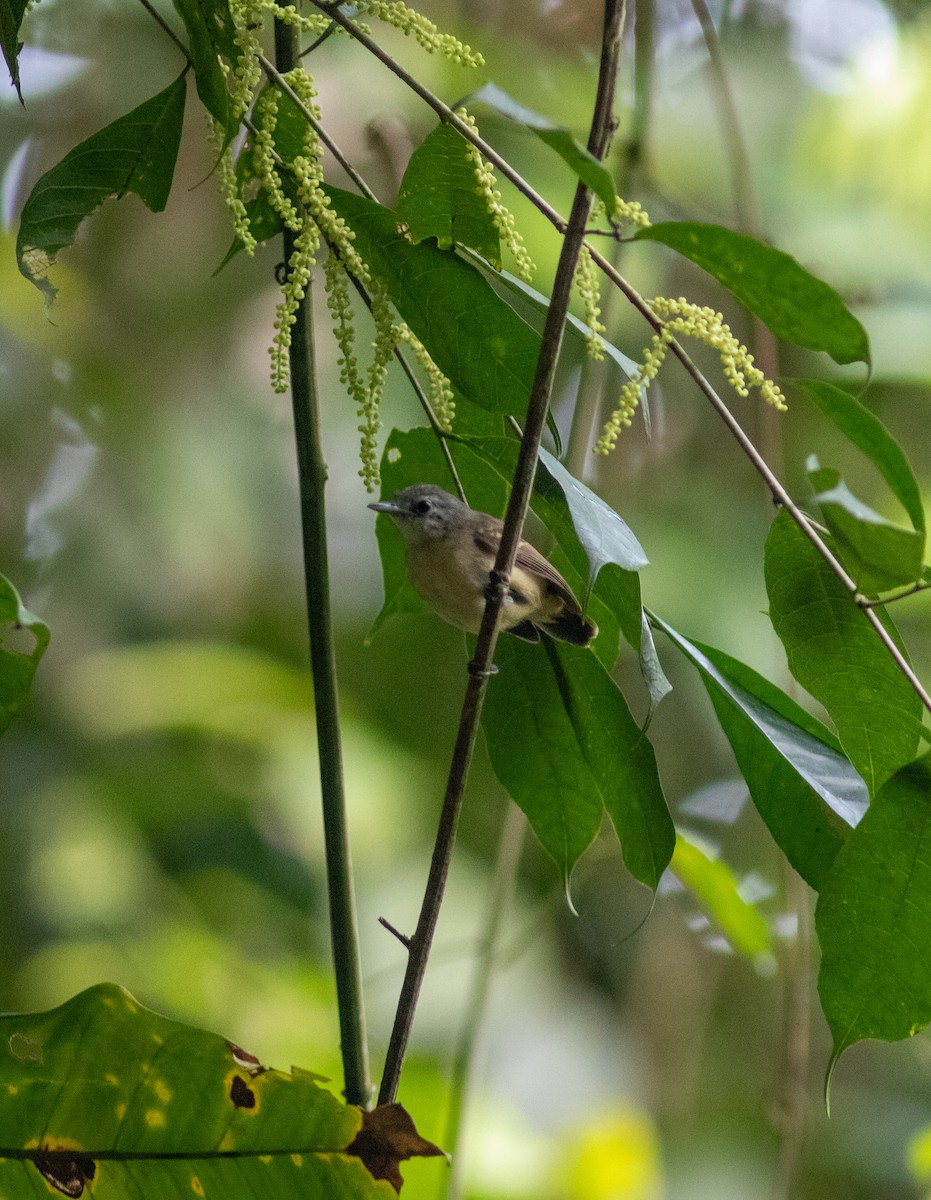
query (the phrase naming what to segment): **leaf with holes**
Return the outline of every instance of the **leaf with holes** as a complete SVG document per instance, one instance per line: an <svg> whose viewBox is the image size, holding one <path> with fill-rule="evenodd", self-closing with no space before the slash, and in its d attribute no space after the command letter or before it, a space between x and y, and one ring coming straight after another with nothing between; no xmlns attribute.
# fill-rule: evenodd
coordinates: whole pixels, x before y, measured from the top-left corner
<svg viewBox="0 0 931 1200"><path fill-rule="evenodd" d="M10 581L0 574L0 735L4 732L24 704L31 688L37 666L49 643L50 635L48 627L24 607L18 594Z"/></svg>
<svg viewBox="0 0 931 1200"><path fill-rule="evenodd" d="M66 157L37 181L24 206L17 241L17 261L22 274L45 293L49 304L57 292L46 276L60 250L72 244L80 224L109 197L134 192L154 213L164 210L170 190L179 146L185 103L185 71L163 91L75 147Z"/></svg>
<svg viewBox="0 0 931 1200"><path fill-rule="evenodd" d="M367 1128L361 1111L324 1089L312 1073L295 1067L289 1074L265 1067L252 1055L217 1035L156 1015L116 985L102 983L45 1013L0 1016L0 1195L11 1198L41 1195L84 1196L193 1195L212 1200L236 1200L258 1195L299 1195L323 1200L336 1195L352 1200L385 1200L387 1179L399 1187L398 1161L413 1154L440 1153L382 1110L374 1129Z"/></svg>
<svg viewBox="0 0 931 1200"><path fill-rule="evenodd" d="M477 194L475 168L469 153L469 145L456 129L445 123L440 123L413 153L403 176L396 204L397 216L406 227L411 240L416 243L428 238L435 238L440 249L449 249L456 244L471 248L496 267L501 265L500 237L483 196Z"/></svg>

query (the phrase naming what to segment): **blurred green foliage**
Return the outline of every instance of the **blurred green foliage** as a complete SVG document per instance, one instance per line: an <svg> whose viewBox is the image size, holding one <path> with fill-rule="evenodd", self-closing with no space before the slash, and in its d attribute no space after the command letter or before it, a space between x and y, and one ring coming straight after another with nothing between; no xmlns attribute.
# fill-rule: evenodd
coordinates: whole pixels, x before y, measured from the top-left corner
<svg viewBox="0 0 931 1200"><path fill-rule="evenodd" d="M54 633L27 711L4 737L0 763L0 1008L44 1009L103 979L116 979L153 1007L224 1033L274 1065L305 1064L339 1077L333 985L330 981L289 408L267 385L267 352L275 299L273 245L213 276L231 240L201 131L189 121L166 214L156 218L133 197L103 208L55 268L60 295L50 320L15 265L15 219L0 243L0 567ZM627 878L607 837L574 873L572 918L553 864L528 840L479 1065L479 1088L464 1146L466 1195L477 1198L754 1200L772 1195L786 1044L784 985L728 950L691 899L669 880L644 930L647 895ZM927 101L931 32L926 4L726 3L722 44L750 154L762 233L839 289L869 331L875 367L867 399L907 450L924 491L931 476L931 441L927 437L931 288ZM366 643L379 603L378 553L355 462L356 418L342 392L320 297L317 358L324 385L335 585L351 820L375 1065L379 1064L403 963L377 915L407 931L415 920L463 684L463 638L428 615L398 615ZM652 436L630 429L612 459L586 464L586 478L631 523L652 561L642 578L645 602L687 634L717 646L785 684L783 654L764 616L763 547L772 512L758 482L677 368L668 365L652 398ZM139 5L49 0L29 16L29 42L44 52L23 62L24 111L11 88L1 101L0 160L8 208L78 141L165 86L178 73L177 53ZM925 1035L895 1049L870 1045L849 1055L835 1081L830 1125L817 1105L830 1034L814 1014L801 1200L922 1195L931 1055ZM613 168L625 192L659 218L735 223L728 154L708 82L704 45L689 6L659 0L648 138L634 166L624 151L635 98L628 58ZM790 886L761 821L733 787L737 771L700 683L673 657L665 665L675 687L651 724L665 790L680 824L712 843L771 927L780 963L816 964L786 913ZM471 782L449 896L401 1093L425 1136L443 1143L444 1084L464 1005L504 798L483 758ZM424 8L487 54L487 76L525 104L578 131L588 119L601 5L468 0ZM391 203L409 153L435 122L397 83L335 37L313 56L324 111L338 116L338 142L384 200ZM734 402L796 495L810 495L804 465L811 452L840 469L855 494L891 520L899 517L871 466L858 460L803 392L790 392L790 413L779 419ZM687 295L720 308L746 341L754 331L727 295L683 261L632 244L621 260L643 294ZM482 129L555 204L565 207L572 180L506 122L489 119ZM920 675L931 676L927 596L915 597L895 613ZM556 237L515 197L544 281L554 269ZM637 359L647 330L612 300L608 334ZM425 82L451 101L469 86L451 66L419 58ZM386 402L385 426L417 424L416 405L397 376ZM407 1166L410 1196L433 1196L445 1177L443 1162ZM647 711L638 666L628 652L618 674L637 716ZM828 364L801 350L783 351L781 375L826 373ZM825 376L858 389L865 375L855 366ZM566 430L572 378L556 413Z"/></svg>

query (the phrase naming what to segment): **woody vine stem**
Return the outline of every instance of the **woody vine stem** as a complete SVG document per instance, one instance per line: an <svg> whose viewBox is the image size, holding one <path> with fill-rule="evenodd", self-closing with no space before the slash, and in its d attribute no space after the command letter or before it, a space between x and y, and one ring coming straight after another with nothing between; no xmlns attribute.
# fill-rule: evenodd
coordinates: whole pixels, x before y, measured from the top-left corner
<svg viewBox="0 0 931 1200"><path fill-rule="evenodd" d="M408 959L379 1093L379 1105L395 1100L401 1068L443 897L462 799L469 771L497 638L499 614L508 586L530 498L575 273L592 204L592 193L580 182L566 227L552 291L500 545L467 686L421 913L408 949ZM597 158L604 159L614 130L613 103L617 85L625 0L606 0L605 4L599 76L588 148Z"/></svg>

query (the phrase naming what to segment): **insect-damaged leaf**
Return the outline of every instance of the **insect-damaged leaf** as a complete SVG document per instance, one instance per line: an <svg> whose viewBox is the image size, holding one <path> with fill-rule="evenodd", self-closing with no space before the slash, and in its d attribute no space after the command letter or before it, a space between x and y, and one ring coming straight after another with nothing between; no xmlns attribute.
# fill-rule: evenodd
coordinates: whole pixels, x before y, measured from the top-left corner
<svg viewBox="0 0 931 1200"><path fill-rule="evenodd" d="M257 1195L303 1196L316 1200L384 1200L385 1186L377 1182L353 1147L362 1126L362 1113L320 1086L317 1077L296 1067L288 1074L264 1067L254 1056L218 1036L160 1016L142 1007L123 989L104 983L45 1013L0 1016L0 1194L9 1200L41 1194L113 1196L116 1200L138 1196L192 1195L210 1200L246 1200ZM398 1185L397 1162L413 1153L437 1153L415 1139L382 1154L383 1174Z"/></svg>

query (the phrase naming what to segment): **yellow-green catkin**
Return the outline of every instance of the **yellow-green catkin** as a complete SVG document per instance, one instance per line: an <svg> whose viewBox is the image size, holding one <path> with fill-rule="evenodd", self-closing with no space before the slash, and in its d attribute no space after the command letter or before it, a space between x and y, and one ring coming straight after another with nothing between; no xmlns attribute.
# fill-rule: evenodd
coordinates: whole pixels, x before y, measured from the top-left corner
<svg viewBox="0 0 931 1200"><path fill-rule="evenodd" d="M528 284L533 278L535 266L527 250L522 237L517 228L514 216L504 204L492 166L472 143L468 142L468 152L474 168L476 179L476 193L483 197L488 211L503 243L507 246L515 260L517 275ZM478 135L478 128L474 118L463 108L459 108L456 114Z"/></svg>
<svg viewBox="0 0 931 1200"><path fill-rule="evenodd" d="M594 448L596 453L607 454L614 448L622 428L629 426L641 393L654 379L665 357L669 343L677 334L696 338L718 351L726 379L739 395L748 396L750 387L757 388L764 400L779 411L786 410L785 398L779 387L757 368L749 351L733 334L720 312L694 304L681 297L676 299L658 297L648 302L650 307L664 322L662 331L654 335L638 371L623 387L617 405Z"/></svg>
<svg viewBox="0 0 931 1200"><path fill-rule="evenodd" d="M414 353L427 381L427 393L431 408L438 424L446 432L451 432L455 413L454 392L449 380L436 364L425 347L404 322L396 322L394 328L395 343L408 345Z"/></svg>
<svg viewBox="0 0 931 1200"><path fill-rule="evenodd" d="M638 202L625 200L619 196L615 196L614 207L608 215L611 221L615 224L627 222L640 228L648 228L651 224L650 217Z"/></svg>
<svg viewBox="0 0 931 1200"><path fill-rule="evenodd" d="M413 36L421 47L431 53L439 53L452 62L465 67L474 68L484 66L484 57L452 35L441 32L433 22L399 0L357 0L356 6L358 10L374 16L398 29L407 36Z"/></svg>
<svg viewBox="0 0 931 1200"><path fill-rule="evenodd" d="M606 331L605 325L601 322L600 291L600 281L598 271L587 246L583 244L578 259L574 281L576 290L583 301L585 313L585 323L588 328L587 349L589 358L596 361L604 358L603 341L602 336Z"/></svg>

